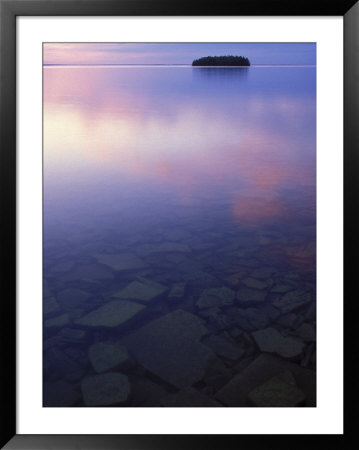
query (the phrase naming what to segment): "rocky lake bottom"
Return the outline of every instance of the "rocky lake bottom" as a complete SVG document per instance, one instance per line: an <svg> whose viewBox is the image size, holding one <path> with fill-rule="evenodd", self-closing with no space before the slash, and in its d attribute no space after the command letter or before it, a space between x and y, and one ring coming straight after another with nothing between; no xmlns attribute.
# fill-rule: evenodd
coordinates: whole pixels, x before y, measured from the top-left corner
<svg viewBox="0 0 359 450"><path fill-rule="evenodd" d="M49 407L95 407L99 406L158 407L312 407L316 405L316 337L315 226L302 224L255 226L239 225L222 218L219 223L204 214L194 217L189 214L168 220L138 221L130 226L104 226L96 233L94 226L76 226L71 222L58 233L45 233L44 252L43 405Z"/></svg>

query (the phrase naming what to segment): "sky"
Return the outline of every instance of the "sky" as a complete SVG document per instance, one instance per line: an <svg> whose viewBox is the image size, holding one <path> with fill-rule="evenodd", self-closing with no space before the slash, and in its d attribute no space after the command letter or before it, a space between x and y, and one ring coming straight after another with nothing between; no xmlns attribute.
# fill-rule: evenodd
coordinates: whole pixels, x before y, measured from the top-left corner
<svg viewBox="0 0 359 450"><path fill-rule="evenodd" d="M316 65L316 43L311 43L44 43L43 64L169 64L191 64L194 59L206 56L216 56L227 55L244 56L248 58L252 64L281 64Z"/></svg>

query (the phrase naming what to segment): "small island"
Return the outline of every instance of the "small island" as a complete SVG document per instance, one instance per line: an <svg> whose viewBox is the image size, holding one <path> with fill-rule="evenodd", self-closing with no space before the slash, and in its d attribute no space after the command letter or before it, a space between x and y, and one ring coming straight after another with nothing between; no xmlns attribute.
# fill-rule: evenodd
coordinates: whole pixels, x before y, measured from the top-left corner
<svg viewBox="0 0 359 450"><path fill-rule="evenodd" d="M204 57L197 59L192 62L192 66L250 66L250 62L248 58L241 56L233 56L229 55L227 56L210 56Z"/></svg>

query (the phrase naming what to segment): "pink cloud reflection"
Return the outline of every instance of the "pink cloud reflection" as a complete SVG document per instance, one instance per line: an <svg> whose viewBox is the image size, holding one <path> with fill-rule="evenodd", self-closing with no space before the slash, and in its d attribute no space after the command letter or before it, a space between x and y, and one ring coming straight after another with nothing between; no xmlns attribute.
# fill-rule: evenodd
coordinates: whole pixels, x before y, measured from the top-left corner
<svg viewBox="0 0 359 450"><path fill-rule="evenodd" d="M198 192L220 192L232 200L232 214L238 222L256 223L285 214L285 207L281 199L281 189L294 185L311 185L314 181L314 167L298 171L298 159L307 144L299 138L294 145L290 137L280 130L267 125L262 109L284 117L286 113L278 102L271 103L271 99L245 116L229 114L224 118L218 115L213 108L198 108L187 99L170 104L162 111L163 105L154 103L158 96L157 91L142 91L141 95L128 89L128 80L134 73L130 68L120 79L115 69L105 71L94 69L49 69L44 70L44 122L45 162L47 172L56 174L63 169L78 167L79 171L92 167L94 171L101 172L104 179L126 176L144 183L148 181L163 184L176 193L183 203L190 203Z"/></svg>

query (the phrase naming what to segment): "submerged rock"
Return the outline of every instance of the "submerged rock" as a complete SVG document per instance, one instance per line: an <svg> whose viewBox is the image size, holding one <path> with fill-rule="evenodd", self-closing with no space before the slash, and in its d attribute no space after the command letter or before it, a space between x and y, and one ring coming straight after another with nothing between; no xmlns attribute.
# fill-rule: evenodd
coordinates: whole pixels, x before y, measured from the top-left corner
<svg viewBox="0 0 359 450"><path fill-rule="evenodd" d="M43 344L43 351L45 351L51 348L58 346L62 343L62 339L61 338L58 333L58 335L54 336L48 339L44 339Z"/></svg>
<svg viewBox="0 0 359 450"><path fill-rule="evenodd" d="M127 402L130 394L130 384L127 376L119 373L110 373L89 376L84 379L81 384L81 388L84 402L86 406L103 406L120 405Z"/></svg>
<svg viewBox="0 0 359 450"><path fill-rule="evenodd" d="M136 300L144 302L149 302L155 299L163 294L168 288L162 284L151 281L143 278L139 280L134 281L129 284L123 289L117 293L112 296L114 297L123 299Z"/></svg>
<svg viewBox="0 0 359 450"><path fill-rule="evenodd" d="M87 334L85 330L67 328L63 328L59 333L58 336L60 337L61 341L61 342L78 343L84 343L86 342Z"/></svg>
<svg viewBox="0 0 359 450"><path fill-rule="evenodd" d="M260 310L267 315L270 319L270 320L275 321L280 315L281 314L279 310L271 305L269 304L267 304L262 307L261 306Z"/></svg>
<svg viewBox="0 0 359 450"><path fill-rule="evenodd" d="M102 343L96 343L89 348L89 359L94 369L97 373L105 372L115 368L122 369L130 367L131 361L129 355L125 346L119 344L115 345Z"/></svg>
<svg viewBox="0 0 359 450"><path fill-rule="evenodd" d="M44 280L43 283L43 316L46 317L50 317L57 314L61 312L61 310L60 306L49 288L48 284L46 280Z"/></svg>
<svg viewBox="0 0 359 450"><path fill-rule="evenodd" d="M89 368L88 352L83 348L79 346L78 346L70 345L72 346L68 346L64 347L64 351L66 354L68 356L74 361L79 364L83 367Z"/></svg>
<svg viewBox="0 0 359 450"><path fill-rule="evenodd" d="M271 289L272 294L273 293L285 293L289 291L293 290L293 286L292 285L284 284L279 284L281 283L277 284Z"/></svg>
<svg viewBox="0 0 359 450"><path fill-rule="evenodd" d="M190 387L182 390L176 393L167 395L160 400L161 405L167 407L217 407L221 406L218 402L205 395L201 394L198 390Z"/></svg>
<svg viewBox="0 0 359 450"><path fill-rule="evenodd" d="M69 325L70 321L69 315L67 314L62 314L62 315L49 319L44 322L44 327L48 329L53 328L61 328L66 326Z"/></svg>
<svg viewBox="0 0 359 450"><path fill-rule="evenodd" d="M311 324L307 323L304 323L296 329L293 333L296 336L306 341L315 341L316 337L316 334L315 329Z"/></svg>
<svg viewBox="0 0 359 450"><path fill-rule="evenodd" d="M307 321L316 321L316 304L317 303L313 302L308 306L308 308L305 314L304 315L304 319Z"/></svg>
<svg viewBox="0 0 359 450"><path fill-rule="evenodd" d="M256 269L250 273L253 278L255 278L265 279L271 277L271 275L278 271L277 270L277 269L273 267L264 267Z"/></svg>
<svg viewBox="0 0 359 450"><path fill-rule="evenodd" d="M232 338L237 339L243 334L243 332L240 328L236 327L235 327L230 330L230 334Z"/></svg>
<svg viewBox="0 0 359 450"><path fill-rule="evenodd" d="M272 353L276 353L281 356L285 358L295 358L301 355L306 345L302 341L289 337L283 337L278 331L273 328L267 328L252 333L252 336L257 344L260 350L264 352Z"/></svg>
<svg viewBox="0 0 359 450"><path fill-rule="evenodd" d="M261 407L294 407L303 405L305 401L306 397L304 393L294 385L285 381L281 375L272 378L249 392L248 397L249 402L254 406Z"/></svg>
<svg viewBox="0 0 359 450"><path fill-rule="evenodd" d="M203 341L204 344L208 346L212 349L214 353L223 358L230 360L235 361L241 358L245 354L244 349L234 344L228 340L221 336L210 336Z"/></svg>
<svg viewBox="0 0 359 450"><path fill-rule="evenodd" d="M278 318L277 323L282 326L288 328L292 328L297 321L298 320L298 316L297 315L293 313L288 313L290 314L286 314Z"/></svg>
<svg viewBox="0 0 359 450"><path fill-rule="evenodd" d="M180 253L170 253L166 255L165 256L166 260L171 263L174 264L179 264L187 259L187 258L184 254Z"/></svg>
<svg viewBox="0 0 359 450"><path fill-rule="evenodd" d="M258 267L259 263L256 259L238 259L238 261L236 261L236 265L240 265L245 267L252 268Z"/></svg>
<svg viewBox="0 0 359 450"><path fill-rule="evenodd" d="M199 316L206 318L207 323L211 330L219 331L227 329L231 327L233 323L232 318L227 316L222 312L220 308L214 308L206 308L199 311Z"/></svg>
<svg viewBox="0 0 359 450"><path fill-rule="evenodd" d="M116 300L107 303L101 307L87 314L76 321L76 324L88 327L100 327L111 328L120 326L125 324L136 316L146 308L144 306L134 302L123 300Z"/></svg>
<svg viewBox="0 0 359 450"><path fill-rule="evenodd" d="M305 305L311 301L311 296L310 292L302 290L293 290L295 291L288 292L282 296L274 300L272 304L282 312L283 314L291 312Z"/></svg>
<svg viewBox="0 0 359 450"><path fill-rule="evenodd" d="M242 283L249 288L258 289L260 290L268 288L272 283L271 280L269 282L268 280L264 281L262 280L249 277L248 277L241 280Z"/></svg>
<svg viewBox="0 0 359 450"><path fill-rule="evenodd" d="M70 288L62 291L58 294L57 298L62 307L68 310L79 308L85 306L88 301L91 297L91 294L82 290L74 288Z"/></svg>
<svg viewBox="0 0 359 450"><path fill-rule="evenodd" d="M168 298L171 300L178 300L184 297L186 283L177 283L173 285L168 295Z"/></svg>
<svg viewBox="0 0 359 450"><path fill-rule="evenodd" d="M196 304L200 309L204 308L221 307L231 305L233 302L235 297L235 293L232 289L225 287L219 288L209 288L204 290L201 295Z"/></svg>
<svg viewBox="0 0 359 450"><path fill-rule="evenodd" d="M48 349L45 353L44 360L48 365L57 375L60 374L68 380L72 381L81 379L84 375L86 371L85 367L79 364L71 358L61 349L56 347L53 347Z"/></svg>
<svg viewBox="0 0 359 450"><path fill-rule="evenodd" d="M61 262L56 264L51 267L51 272L56 273L61 273L69 271L74 268L74 262L72 261L64 261L66 262Z"/></svg>
<svg viewBox="0 0 359 450"><path fill-rule="evenodd" d="M241 280L247 276L248 271L237 271L237 272L227 275L221 278L228 284L228 285L234 288L238 287L239 283L240 285Z"/></svg>
<svg viewBox="0 0 359 450"><path fill-rule="evenodd" d="M143 260L137 256L131 253L121 253L117 254L97 254L96 257L99 262L110 267L112 269L119 272L124 271L128 271L140 269L147 267Z"/></svg>
<svg viewBox="0 0 359 450"><path fill-rule="evenodd" d="M177 310L151 322L124 338L123 342L140 365L159 377L166 382L178 388L190 386L202 379L211 358L215 357L211 350L200 342L200 338L208 332L201 319L190 313L181 310Z"/></svg>
<svg viewBox="0 0 359 450"><path fill-rule="evenodd" d="M252 303L260 303L264 301L267 295L267 292L263 290L259 290L246 287L241 287L237 292L237 301L245 303L245 302Z"/></svg>
<svg viewBox="0 0 359 450"><path fill-rule="evenodd" d="M47 296L49 297L44 297L43 302L43 313L44 317L50 317L55 315L61 312L61 310L60 306L56 300L54 296Z"/></svg>
<svg viewBox="0 0 359 450"><path fill-rule="evenodd" d="M114 278L112 272L107 268L103 266L95 264L90 264L86 265L83 265L76 267L71 271L61 276L61 280L68 281L79 281L77 280L86 281L90 281L90 282L110 279Z"/></svg>
<svg viewBox="0 0 359 450"><path fill-rule="evenodd" d="M218 286L219 282L217 278L210 274L206 272L202 271L188 271L188 269L185 265L184 275L183 273L183 279L188 282L191 286L199 286L204 287L202 286L213 287ZM181 270L181 268L178 269Z"/></svg>
<svg viewBox="0 0 359 450"><path fill-rule="evenodd" d="M166 396L168 392L164 387L146 378L142 378L134 381L131 385L131 405L136 406L151 407L160 406L160 399Z"/></svg>
<svg viewBox="0 0 359 450"><path fill-rule="evenodd" d="M289 370L294 375L296 383L299 389L303 391L306 396L306 406L315 406L316 402L316 376L314 371L301 367L298 365L269 354L262 354L246 367L217 392L216 398L224 404L228 406L247 406L247 396L249 392L258 386L264 383L274 376L279 375L285 371Z"/></svg>
<svg viewBox="0 0 359 450"><path fill-rule="evenodd" d="M52 292L49 287L48 283L45 278L43 281L43 297L45 298L53 296Z"/></svg>
<svg viewBox="0 0 359 450"><path fill-rule="evenodd" d="M254 330L264 328L268 325L270 320L267 314L263 311L259 309L253 308L245 308L247 309L238 308L235 317L238 317L247 321L247 326L244 326L245 329ZM242 321L238 322L243 325Z"/></svg>

